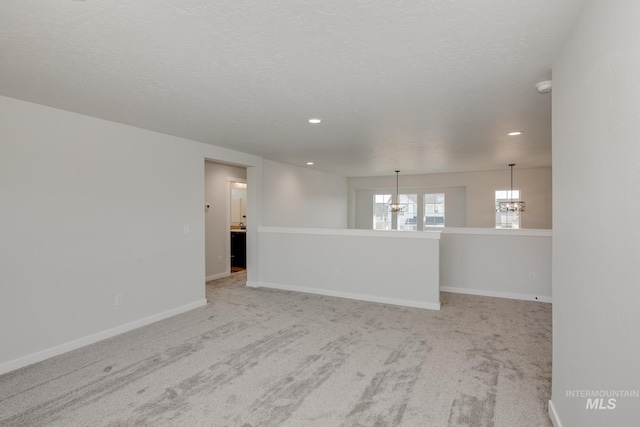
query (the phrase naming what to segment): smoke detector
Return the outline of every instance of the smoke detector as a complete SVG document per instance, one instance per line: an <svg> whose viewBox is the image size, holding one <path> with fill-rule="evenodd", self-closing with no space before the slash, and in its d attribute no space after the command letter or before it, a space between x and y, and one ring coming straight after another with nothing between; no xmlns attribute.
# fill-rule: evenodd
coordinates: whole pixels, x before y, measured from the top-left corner
<svg viewBox="0 0 640 427"><path fill-rule="evenodd" d="M543 94L550 93L552 89L552 81L550 80L545 80L547 81L542 81L536 84L535 86L538 93Z"/></svg>

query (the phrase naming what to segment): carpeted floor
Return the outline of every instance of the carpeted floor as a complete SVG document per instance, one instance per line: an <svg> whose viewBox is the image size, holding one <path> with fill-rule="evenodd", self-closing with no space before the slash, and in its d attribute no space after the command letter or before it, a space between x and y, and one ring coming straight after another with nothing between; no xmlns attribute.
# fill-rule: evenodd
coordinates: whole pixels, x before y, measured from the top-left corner
<svg viewBox="0 0 640 427"><path fill-rule="evenodd" d="M546 406L550 393L551 359L551 304L442 293L442 311L432 311L281 291L245 288L246 273L242 272L207 284L207 306L45 361L0 377L0 425L5 426L420 426L550 426Z"/></svg>

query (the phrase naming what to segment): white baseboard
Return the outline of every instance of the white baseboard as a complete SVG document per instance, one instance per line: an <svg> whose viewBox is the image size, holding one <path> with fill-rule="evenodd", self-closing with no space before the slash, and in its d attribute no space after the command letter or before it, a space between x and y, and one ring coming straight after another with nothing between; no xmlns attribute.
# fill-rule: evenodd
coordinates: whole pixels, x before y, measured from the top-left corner
<svg viewBox="0 0 640 427"><path fill-rule="evenodd" d="M44 360L94 343L156 322L191 310L207 305L206 299L202 299L189 304L147 317L113 328L56 346L16 359L0 364L0 375Z"/></svg>
<svg viewBox="0 0 640 427"><path fill-rule="evenodd" d="M222 272L224 273L220 273L205 277L205 282L222 278L230 276L230 273L226 272Z"/></svg>
<svg viewBox="0 0 640 427"><path fill-rule="evenodd" d="M311 288L298 286L261 282L247 282L247 286L256 288L260 287L274 289L306 293L343 298L372 302L418 308L436 310L440 310L440 302L425 302L399 299L375 296L371 295L350 293L317 288Z"/></svg>
<svg viewBox="0 0 640 427"><path fill-rule="evenodd" d="M548 410L549 416L554 427L562 427L562 424L555 409L555 407L552 401L550 399L548 402Z"/></svg>
<svg viewBox="0 0 640 427"><path fill-rule="evenodd" d="M482 296L495 297L501 298L521 300L543 302L548 303L552 303L552 297L514 293L509 293L483 290L448 286L440 286L440 291L447 292Z"/></svg>

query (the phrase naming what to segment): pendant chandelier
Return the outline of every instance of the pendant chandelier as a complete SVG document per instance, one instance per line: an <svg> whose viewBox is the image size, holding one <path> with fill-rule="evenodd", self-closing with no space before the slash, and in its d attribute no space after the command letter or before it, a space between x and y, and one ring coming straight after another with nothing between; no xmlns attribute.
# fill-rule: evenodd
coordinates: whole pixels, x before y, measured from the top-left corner
<svg viewBox="0 0 640 427"><path fill-rule="evenodd" d="M391 212L404 212L405 210L405 206L400 204L399 201L398 181L399 177L399 170L396 170L396 193L395 202L393 202L393 200L389 203L391 210Z"/></svg>
<svg viewBox="0 0 640 427"><path fill-rule="evenodd" d="M511 169L511 188L509 194L509 201L505 202L499 202L498 212L525 212L525 201L512 201L513 189L513 168L516 164L510 164L508 165Z"/></svg>

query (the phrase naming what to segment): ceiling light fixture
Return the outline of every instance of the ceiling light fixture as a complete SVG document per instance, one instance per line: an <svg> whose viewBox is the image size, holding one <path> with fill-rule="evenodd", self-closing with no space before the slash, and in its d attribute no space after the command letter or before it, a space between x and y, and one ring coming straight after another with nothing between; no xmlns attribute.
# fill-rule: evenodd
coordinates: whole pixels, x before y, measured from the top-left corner
<svg viewBox="0 0 640 427"><path fill-rule="evenodd" d="M524 133L521 131L513 131L508 133L509 136L516 136L521 135Z"/></svg>
<svg viewBox="0 0 640 427"><path fill-rule="evenodd" d="M405 206L401 205L399 202L398 179L399 181L399 170L396 170L396 195L395 202L394 204L393 200L389 203L391 210L391 212L404 212L405 208Z"/></svg>
<svg viewBox="0 0 640 427"><path fill-rule="evenodd" d="M314 162L306 162L306 165L310 165L308 166L314 165Z"/></svg>
<svg viewBox="0 0 640 427"><path fill-rule="evenodd" d="M516 164L510 164L508 165L511 169L511 189L509 193L509 202L499 202L498 212L525 212L525 201L512 201L513 187L513 168Z"/></svg>
<svg viewBox="0 0 640 427"><path fill-rule="evenodd" d="M321 123L322 120L318 118L312 118L307 121L312 124L317 124Z"/></svg>

